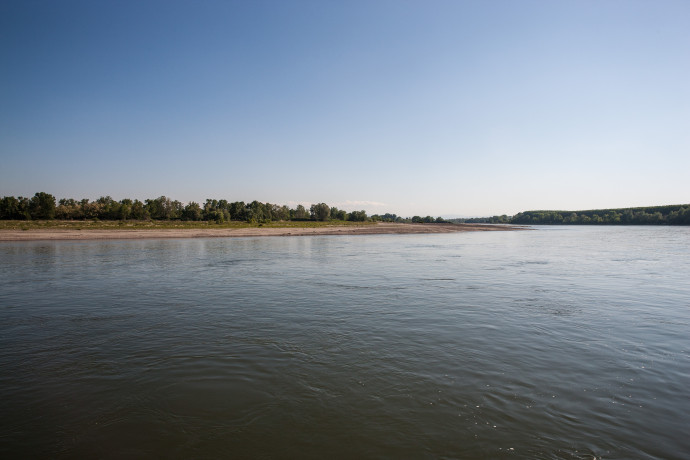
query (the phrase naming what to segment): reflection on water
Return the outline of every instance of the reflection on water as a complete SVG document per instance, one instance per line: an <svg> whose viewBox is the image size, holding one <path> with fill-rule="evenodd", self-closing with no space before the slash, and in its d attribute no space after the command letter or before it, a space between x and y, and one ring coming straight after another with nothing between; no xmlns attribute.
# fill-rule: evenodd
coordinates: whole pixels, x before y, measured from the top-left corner
<svg viewBox="0 0 690 460"><path fill-rule="evenodd" d="M551 228L538 231L432 235L10 243L0 243L0 407L3 457L238 457L291 458L354 457L503 458L682 458L688 450L690 362L690 287L690 230L681 228Z"/></svg>

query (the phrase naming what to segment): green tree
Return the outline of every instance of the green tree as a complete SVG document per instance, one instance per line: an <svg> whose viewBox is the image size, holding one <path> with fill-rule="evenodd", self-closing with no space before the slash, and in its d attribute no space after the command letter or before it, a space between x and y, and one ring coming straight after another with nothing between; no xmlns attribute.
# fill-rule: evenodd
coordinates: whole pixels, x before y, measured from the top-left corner
<svg viewBox="0 0 690 460"><path fill-rule="evenodd" d="M399 218L396 214L386 213L385 214L381 216L383 221L388 222L396 222Z"/></svg>
<svg viewBox="0 0 690 460"><path fill-rule="evenodd" d="M98 218L100 219L115 220L120 218L120 204L114 200L109 196L104 197L100 197L96 202L100 205Z"/></svg>
<svg viewBox="0 0 690 460"><path fill-rule="evenodd" d="M267 203L265 204L255 200L251 203L246 206L246 218L247 222L269 222L271 219L271 205Z"/></svg>
<svg viewBox="0 0 690 460"><path fill-rule="evenodd" d="M147 199L145 202L145 209L153 220L165 220L176 219L180 217L183 208L181 202L177 201L173 201L169 198L165 196L160 196L159 198L153 199Z"/></svg>
<svg viewBox="0 0 690 460"><path fill-rule="evenodd" d="M55 218L56 204L55 198L53 195L43 192L39 192L34 195L29 204L29 212L32 219L45 219L49 220Z"/></svg>
<svg viewBox="0 0 690 460"><path fill-rule="evenodd" d="M309 214L303 205L299 204L295 209L291 211L291 218L297 220L304 220L309 218Z"/></svg>
<svg viewBox="0 0 690 460"><path fill-rule="evenodd" d="M272 214L273 220L286 221L290 219L290 210L286 205L280 206L276 205L272 205Z"/></svg>
<svg viewBox="0 0 690 460"><path fill-rule="evenodd" d="M213 221L217 223L222 223L230 219L229 204L224 200L207 199L202 212L202 220Z"/></svg>
<svg viewBox="0 0 690 460"><path fill-rule="evenodd" d="M349 215L349 216L348 220L356 222L363 222L367 220L367 216L366 211L362 210L360 211L352 211Z"/></svg>
<svg viewBox="0 0 690 460"><path fill-rule="evenodd" d="M29 212L29 200L23 197L5 196L0 202L0 219L23 220L27 220L31 218Z"/></svg>
<svg viewBox="0 0 690 460"><path fill-rule="evenodd" d="M58 205L56 209L56 219L67 220L74 220L83 219L83 215L82 208L80 203L73 199L68 199L64 198L59 200Z"/></svg>
<svg viewBox="0 0 690 460"><path fill-rule="evenodd" d="M325 221L329 219L331 210L329 206L324 203L320 203L316 204L312 204L310 210L311 219L321 221Z"/></svg>
<svg viewBox="0 0 690 460"><path fill-rule="evenodd" d="M133 201L130 199L124 199L119 202L119 207L117 213L117 219L122 220L126 220L130 218L132 214L132 209Z"/></svg>
<svg viewBox="0 0 690 460"><path fill-rule="evenodd" d="M246 204L242 201L235 202L229 203L229 211L231 219L238 221L243 221L247 220Z"/></svg>
<svg viewBox="0 0 690 460"><path fill-rule="evenodd" d="M131 218L137 220L146 220L150 219L150 215L146 209L145 204L136 198L131 205Z"/></svg>
<svg viewBox="0 0 690 460"><path fill-rule="evenodd" d="M199 204L195 202L189 202L185 207L182 213L182 219L189 221L198 221L202 219L202 212L201 208Z"/></svg>
<svg viewBox="0 0 690 460"><path fill-rule="evenodd" d="M337 207L332 207L330 210L330 215L331 219L346 221L348 216L346 211L338 209Z"/></svg>

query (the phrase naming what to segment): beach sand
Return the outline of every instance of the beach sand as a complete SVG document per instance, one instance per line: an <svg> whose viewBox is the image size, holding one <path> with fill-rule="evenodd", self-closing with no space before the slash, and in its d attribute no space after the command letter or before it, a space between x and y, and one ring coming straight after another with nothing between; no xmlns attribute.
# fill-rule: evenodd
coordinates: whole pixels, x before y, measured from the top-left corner
<svg viewBox="0 0 690 460"><path fill-rule="evenodd" d="M344 235L405 234L450 233L472 231L496 231L517 230L521 227L502 225L474 224L418 224L396 223L378 223L374 225L352 226L334 226L310 228L267 227L204 229L104 229L84 229L80 230L70 229L0 230L0 241L78 240L183 238L239 237L276 236Z"/></svg>

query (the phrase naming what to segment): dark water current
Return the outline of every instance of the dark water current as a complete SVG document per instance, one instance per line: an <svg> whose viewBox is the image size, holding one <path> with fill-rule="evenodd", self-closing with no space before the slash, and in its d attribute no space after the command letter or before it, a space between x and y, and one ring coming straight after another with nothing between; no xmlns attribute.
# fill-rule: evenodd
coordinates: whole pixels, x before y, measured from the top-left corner
<svg viewBox="0 0 690 460"><path fill-rule="evenodd" d="M690 229L661 227L546 227L535 231L421 235L0 243L0 457L7 458L533 458L680 459L690 456Z"/></svg>

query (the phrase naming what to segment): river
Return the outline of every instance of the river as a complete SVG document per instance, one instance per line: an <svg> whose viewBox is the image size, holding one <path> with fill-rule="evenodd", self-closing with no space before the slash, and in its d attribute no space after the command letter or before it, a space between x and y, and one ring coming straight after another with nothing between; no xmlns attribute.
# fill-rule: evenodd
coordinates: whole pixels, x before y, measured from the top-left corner
<svg viewBox="0 0 690 460"><path fill-rule="evenodd" d="M0 243L0 455L4 458L406 458L681 459L690 451L690 227L537 227L530 231L413 235L336 236Z"/></svg>

